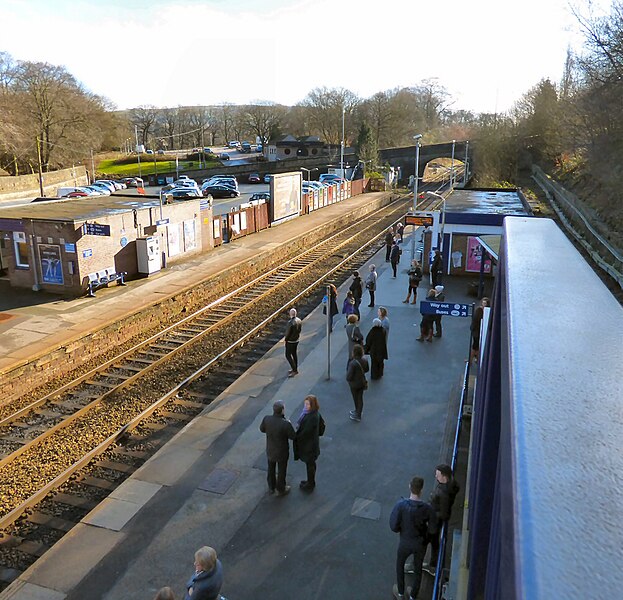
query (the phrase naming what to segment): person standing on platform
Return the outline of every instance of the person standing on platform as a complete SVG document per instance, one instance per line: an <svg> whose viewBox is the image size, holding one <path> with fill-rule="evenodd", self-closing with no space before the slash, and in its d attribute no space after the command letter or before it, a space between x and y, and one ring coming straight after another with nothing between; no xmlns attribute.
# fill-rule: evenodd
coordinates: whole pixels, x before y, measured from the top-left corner
<svg viewBox="0 0 623 600"><path fill-rule="evenodd" d="M356 315L353 314L348 316L347 323L345 330L348 342L348 354L347 367L348 369L348 364L353 357L353 349L356 344L362 345L364 340L363 334L361 332L358 325L358 319Z"/></svg>
<svg viewBox="0 0 623 600"><path fill-rule="evenodd" d="M319 437L323 435L325 430L325 423L319 411L319 404L316 396L312 395L308 395L304 401L304 408L298 420L296 434L293 445L294 459L303 461L306 465L307 479L300 482L300 487L302 491L310 492L314 490L316 483L315 479L316 471L316 462L320 452L319 441Z"/></svg>
<svg viewBox="0 0 623 600"><path fill-rule="evenodd" d="M442 337L442 315L434 315L434 320L433 320L435 332L433 337ZM435 292L435 296L433 300L437 302L445 302L444 286L439 285L434 288Z"/></svg>
<svg viewBox="0 0 623 600"><path fill-rule="evenodd" d="M394 230L390 227L385 235L386 254L385 258L385 262L390 262L390 254L392 245L394 241Z"/></svg>
<svg viewBox="0 0 623 600"><path fill-rule="evenodd" d="M183 600L218 600L220 597L220 592L223 582L223 572L220 560L218 560L216 551L212 548L208 546L204 546L195 552L195 573L187 583L186 586L187 591Z"/></svg>
<svg viewBox="0 0 623 600"><path fill-rule="evenodd" d="M480 345L481 324L484 314L484 308L489 306L489 298L483 297L479 306L474 309L470 328L472 336L472 343L470 356L470 360L478 360Z"/></svg>
<svg viewBox="0 0 623 600"><path fill-rule="evenodd" d="M378 308L377 314L382 326L385 333L385 338L386 342L388 341L390 328L390 322L388 316L388 309L382 306Z"/></svg>
<svg viewBox="0 0 623 600"><path fill-rule="evenodd" d="M273 415L265 416L260 425L260 431L266 434L266 452L268 464L268 470L267 481L270 495L276 492L280 497L290 493L290 486L286 485L287 464L289 457L289 440L295 439L295 431L290 421L285 418L283 401L277 400L273 405Z"/></svg>
<svg viewBox="0 0 623 600"><path fill-rule="evenodd" d="M175 596L171 588L169 587L164 587L159 590L154 598L154 600L175 600Z"/></svg>
<svg viewBox="0 0 623 600"><path fill-rule="evenodd" d="M343 305L342 312L345 316L346 321L348 322L348 316L355 313L355 302L353 294L350 290L348 290Z"/></svg>
<svg viewBox="0 0 623 600"><path fill-rule="evenodd" d="M365 359L363 347L356 343L353 349L353 356L348 365L346 379L349 384L354 403L355 409L350 411L349 418L356 422L360 422L362 417L364 391L368 386L367 380L365 374L369 369L368 361Z"/></svg>
<svg viewBox="0 0 623 600"><path fill-rule="evenodd" d="M355 301L354 308L354 315L355 313L359 319L360 317L359 306L360 306L363 294L363 282L360 276L358 271L353 271L353 280L349 288L353 295Z"/></svg>
<svg viewBox="0 0 623 600"><path fill-rule="evenodd" d="M417 298L417 289L422 279L422 270L420 265L417 260L412 260L411 267L408 272L408 293L406 298L402 303L409 303L410 298L413 291L413 300L410 304L416 304Z"/></svg>
<svg viewBox="0 0 623 600"><path fill-rule="evenodd" d="M285 356L291 368L288 374L288 377L292 377L298 374L298 362L297 351L302 325L302 321L298 318L296 309L292 308L289 312L290 319L289 320L286 328L285 339Z"/></svg>
<svg viewBox="0 0 623 600"><path fill-rule="evenodd" d="M404 241L403 235L405 226L400 222L397 226L397 234L399 238L401 243Z"/></svg>
<svg viewBox="0 0 623 600"><path fill-rule="evenodd" d="M331 334L333 327L333 319L335 315L339 314L339 311L337 303L338 292L336 286L333 284L329 284L329 289L330 291L328 300L327 298L328 303L330 312L330 326L329 331ZM327 305L323 309L323 314L327 315Z"/></svg>
<svg viewBox="0 0 623 600"><path fill-rule="evenodd" d="M386 338L386 334L380 319L373 319L373 326L366 337L364 349L365 353L369 355L371 360L371 379L374 380L380 379L383 375L384 367L384 360L388 358Z"/></svg>
<svg viewBox="0 0 623 600"><path fill-rule="evenodd" d="M397 582L393 588L394 597L398 600L405 599L405 585L404 568L407 558L412 554L414 559L414 582L408 597L412 600L417 598L421 582L421 570L428 539L438 531L436 515L432 506L420 499L424 483L423 479L415 476L410 483L410 495L408 499L403 498L396 503L390 515L390 527L393 532L399 533L400 537L396 559L396 576Z"/></svg>
<svg viewBox="0 0 623 600"><path fill-rule="evenodd" d="M425 340L432 343L433 330L433 326L434 320L435 315L431 314L425 314L421 312L422 318L420 325L420 330L421 332L420 337L416 338L417 341L422 342ZM430 289L425 300L430 301L434 301L435 297L435 289Z"/></svg>
<svg viewBox="0 0 623 600"><path fill-rule="evenodd" d="M370 302L369 307L374 307L375 303L375 294L378 274L377 274L375 265L373 264L369 266L369 273L367 277L365 282L366 288L369 292L370 296Z"/></svg>
<svg viewBox="0 0 623 600"><path fill-rule="evenodd" d="M443 276L443 260L441 252L435 249L434 258L430 268L431 270L431 276L432 286L434 287L441 284Z"/></svg>
<svg viewBox="0 0 623 600"><path fill-rule="evenodd" d="M393 273L393 278L396 278L397 274L397 267L400 260L401 250L397 242L395 240L392 244L390 251L390 261Z"/></svg>
<svg viewBox="0 0 623 600"><path fill-rule="evenodd" d="M439 529L440 531L443 525L449 521L453 504L460 489L458 483L454 480L451 467L446 464L441 464L436 467L435 476L435 487L430 497L430 503L435 511ZM435 576L439 552L440 542L439 533L435 533L430 537L431 551L430 560L428 564L423 564L422 568L430 574Z"/></svg>

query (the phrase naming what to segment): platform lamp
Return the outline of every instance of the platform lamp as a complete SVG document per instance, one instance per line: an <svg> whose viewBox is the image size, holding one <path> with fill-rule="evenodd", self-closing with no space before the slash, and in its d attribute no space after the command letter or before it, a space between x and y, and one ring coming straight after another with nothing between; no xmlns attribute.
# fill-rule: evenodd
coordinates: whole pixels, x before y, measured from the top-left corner
<svg viewBox="0 0 623 600"><path fill-rule="evenodd" d="M422 134L418 134L413 137L416 143L416 149L415 168L413 190L413 201L412 208L414 215L417 209L418 180L419 176L419 163L420 145L420 141L422 137ZM411 250L411 261L415 260L415 232L417 226L413 225L412 239Z"/></svg>

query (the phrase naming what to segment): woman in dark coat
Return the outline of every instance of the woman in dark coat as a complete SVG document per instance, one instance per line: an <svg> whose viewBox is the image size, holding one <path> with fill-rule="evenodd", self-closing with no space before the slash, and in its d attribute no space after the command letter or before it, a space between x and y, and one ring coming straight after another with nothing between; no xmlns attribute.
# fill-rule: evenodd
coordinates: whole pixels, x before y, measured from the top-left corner
<svg viewBox="0 0 623 600"><path fill-rule="evenodd" d="M216 551L212 548L208 546L204 546L195 552L195 572L186 585L187 591L184 600L218 600L220 597L220 592L223 582L223 572L220 560L218 560Z"/></svg>
<svg viewBox="0 0 623 600"><path fill-rule="evenodd" d="M312 492L315 487L316 462L320 452L319 441L319 437L323 435L325 426L324 421L319 411L319 404L316 396L309 395L305 398L303 411L299 417L296 435L293 445L294 453L294 459L303 461L306 465L307 475L307 479L300 482L300 488L304 491Z"/></svg>
<svg viewBox="0 0 623 600"><path fill-rule="evenodd" d="M337 302L338 293L337 289L334 284L329 284L330 292L328 302L330 309L330 317L331 315L330 324L330 332L332 332L333 324L333 317L339 313ZM326 305L323 309L323 314L326 314L327 307L326 309Z"/></svg>
<svg viewBox="0 0 623 600"><path fill-rule="evenodd" d="M363 395L364 391L367 387L367 382L365 374L369 370L368 361L365 359L363 347L359 344L355 344L353 350L353 357L348 364L346 379L349 384L355 407L350 413L349 418L357 423L361 421L363 405Z"/></svg>
<svg viewBox="0 0 623 600"><path fill-rule="evenodd" d="M378 379L383 376L384 366L384 360L388 358L385 332L380 319L374 319L372 328L366 337L364 349L366 354L370 355L371 359L371 379Z"/></svg>

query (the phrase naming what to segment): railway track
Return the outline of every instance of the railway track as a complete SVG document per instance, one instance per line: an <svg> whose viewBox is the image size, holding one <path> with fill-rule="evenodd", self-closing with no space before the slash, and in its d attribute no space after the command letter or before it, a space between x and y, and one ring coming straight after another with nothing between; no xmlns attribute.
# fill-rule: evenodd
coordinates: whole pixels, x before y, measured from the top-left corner
<svg viewBox="0 0 623 600"><path fill-rule="evenodd" d="M282 337L283 323L279 318L294 303L303 316L316 307L328 280L339 284L381 247L380 238L390 224L401 219L409 205L403 200L378 211L226 295L39 400L0 419L0 471L3 475L0 487L0 590L77 522L167 440L213 400ZM226 355L228 368L218 367Z"/></svg>

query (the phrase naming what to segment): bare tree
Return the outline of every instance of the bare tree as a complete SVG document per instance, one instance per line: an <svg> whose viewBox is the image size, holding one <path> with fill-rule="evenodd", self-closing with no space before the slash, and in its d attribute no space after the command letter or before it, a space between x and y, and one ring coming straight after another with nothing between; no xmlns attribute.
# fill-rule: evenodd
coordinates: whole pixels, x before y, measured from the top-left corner
<svg viewBox="0 0 623 600"><path fill-rule="evenodd" d="M137 127L139 135L139 143L147 147L149 140L149 136L156 121L158 116L158 109L151 105L144 105L136 108L132 109L130 118L131 124Z"/></svg>
<svg viewBox="0 0 623 600"><path fill-rule="evenodd" d="M325 87L312 90L301 104L307 108L311 129L308 133L318 135L331 144L339 144L342 138L342 111L349 120L351 114L359 103L359 98L352 92L343 88L337 88L329 89Z"/></svg>
<svg viewBox="0 0 623 600"><path fill-rule="evenodd" d="M274 103L263 103L249 106L245 109L242 116L246 129L254 134L263 144L267 143L270 138L278 135L284 112L284 108Z"/></svg>

